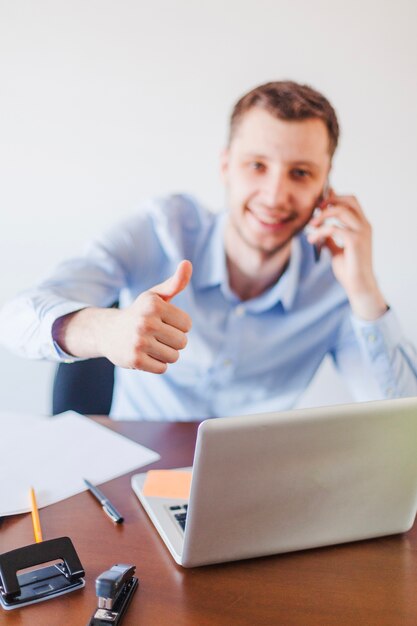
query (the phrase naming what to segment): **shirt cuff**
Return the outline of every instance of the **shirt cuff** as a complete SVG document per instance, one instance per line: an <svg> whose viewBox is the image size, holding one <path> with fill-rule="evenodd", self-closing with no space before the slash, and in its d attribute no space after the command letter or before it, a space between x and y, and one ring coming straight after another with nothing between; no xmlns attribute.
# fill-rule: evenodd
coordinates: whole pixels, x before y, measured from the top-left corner
<svg viewBox="0 0 417 626"><path fill-rule="evenodd" d="M370 321L361 319L353 315L351 316L354 329L358 337L366 346L370 354L377 353L383 347L394 347L400 343L402 339L402 332L397 317L392 309L388 309L384 314L375 320Z"/></svg>
<svg viewBox="0 0 417 626"><path fill-rule="evenodd" d="M64 303L50 311L45 318L43 326L43 343L46 347L48 354L48 358L57 361L65 363L71 363L84 360L84 358L76 357L65 352L58 344L53 334L53 326L56 320L66 315L92 306L90 304L75 302L70 303Z"/></svg>
<svg viewBox="0 0 417 626"><path fill-rule="evenodd" d="M384 314L375 320L371 321L359 319L352 314L351 318L354 330L362 350L368 360L373 366L385 397L395 397L397 394L397 384L392 361L392 357L396 349L403 339L403 334L396 316L392 309L388 309Z"/></svg>

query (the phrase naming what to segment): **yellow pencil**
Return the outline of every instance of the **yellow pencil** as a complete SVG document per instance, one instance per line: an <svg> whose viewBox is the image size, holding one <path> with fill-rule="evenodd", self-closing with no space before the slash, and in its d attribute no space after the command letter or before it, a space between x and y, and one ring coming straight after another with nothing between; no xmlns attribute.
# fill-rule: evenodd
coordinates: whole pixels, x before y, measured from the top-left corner
<svg viewBox="0 0 417 626"><path fill-rule="evenodd" d="M31 510L32 520L35 539L37 543L43 541L41 528L39 514L36 501L35 493L33 487L30 488Z"/></svg>

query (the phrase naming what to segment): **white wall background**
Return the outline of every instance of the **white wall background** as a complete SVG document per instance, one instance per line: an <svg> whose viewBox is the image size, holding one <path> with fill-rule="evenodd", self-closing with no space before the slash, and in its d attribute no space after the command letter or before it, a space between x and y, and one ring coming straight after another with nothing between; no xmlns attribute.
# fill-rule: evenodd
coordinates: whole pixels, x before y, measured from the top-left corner
<svg viewBox="0 0 417 626"><path fill-rule="evenodd" d="M153 0L147 3L136 0L0 0L0 306L18 291L30 285L60 259L78 250L92 234L131 212L148 195L161 192L192 191L214 208L222 206L223 194L218 174L218 155L225 139L227 118L234 101L247 89L267 80L290 78L308 83L323 91L337 108L343 135L331 178L336 190L357 194L374 226L376 269L388 301L394 305L410 338L417 344L415 268L417 213L416 184L417 102L417 3L413 0L349 0L256 0ZM53 365L23 361L0 348L0 408L48 413ZM303 401L314 404L345 400L346 391L326 366Z"/></svg>

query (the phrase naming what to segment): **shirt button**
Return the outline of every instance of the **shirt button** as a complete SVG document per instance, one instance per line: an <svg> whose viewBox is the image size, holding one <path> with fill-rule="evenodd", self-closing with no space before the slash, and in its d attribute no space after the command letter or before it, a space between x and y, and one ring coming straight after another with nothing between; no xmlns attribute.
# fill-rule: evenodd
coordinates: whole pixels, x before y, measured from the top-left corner
<svg viewBox="0 0 417 626"><path fill-rule="evenodd" d="M386 395L389 397L393 397L394 393L394 389L392 387L388 387L386 390Z"/></svg>
<svg viewBox="0 0 417 626"><path fill-rule="evenodd" d="M224 358L223 365L225 367L230 367L232 364L232 360L228 358L226 358L225 360Z"/></svg>
<svg viewBox="0 0 417 626"><path fill-rule="evenodd" d="M371 333L372 334L369 334L367 338L369 343L375 343L377 338L375 334Z"/></svg>
<svg viewBox="0 0 417 626"><path fill-rule="evenodd" d="M246 311L244 305L237 305L235 308L235 315L238 317L242 317L245 313Z"/></svg>

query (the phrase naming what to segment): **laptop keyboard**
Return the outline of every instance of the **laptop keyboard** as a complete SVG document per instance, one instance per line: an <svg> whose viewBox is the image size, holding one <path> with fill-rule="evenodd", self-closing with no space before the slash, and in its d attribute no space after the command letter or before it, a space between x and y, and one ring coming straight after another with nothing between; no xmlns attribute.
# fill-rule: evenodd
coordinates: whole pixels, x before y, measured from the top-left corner
<svg viewBox="0 0 417 626"><path fill-rule="evenodd" d="M185 530L186 518L188 506L189 505L185 504L183 505L173 505L169 507L169 509L174 518L184 532Z"/></svg>

